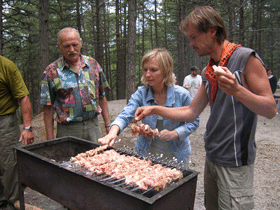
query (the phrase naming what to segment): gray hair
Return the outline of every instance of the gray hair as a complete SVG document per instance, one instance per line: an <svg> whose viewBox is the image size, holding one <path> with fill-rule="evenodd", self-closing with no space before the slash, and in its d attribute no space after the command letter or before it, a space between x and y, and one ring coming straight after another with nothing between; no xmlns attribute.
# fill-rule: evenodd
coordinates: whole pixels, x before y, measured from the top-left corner
<svg viewBox="0 0 280 210"><path fill-rule="evenodd" d="M57 42L60 44L61 41L60 38L62 34L73 33L71 32L76 32L80 41L81 41L81 39L79 31L77 29L70 27L66 27L62 29L57 33Z"/></svg>

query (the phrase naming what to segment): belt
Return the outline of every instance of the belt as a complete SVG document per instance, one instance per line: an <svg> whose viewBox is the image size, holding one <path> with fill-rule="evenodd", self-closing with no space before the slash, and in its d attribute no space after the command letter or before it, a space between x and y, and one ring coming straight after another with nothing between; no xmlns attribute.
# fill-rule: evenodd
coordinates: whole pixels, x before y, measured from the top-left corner
<svg viewBox="0 0 280 210"><path fill-rule="evenodd" d="M96 117L93 118L81 121L76 121L64 122L58 124L67 125L72 125L80 123L83 123L89 121L93 121Z"/></svg>

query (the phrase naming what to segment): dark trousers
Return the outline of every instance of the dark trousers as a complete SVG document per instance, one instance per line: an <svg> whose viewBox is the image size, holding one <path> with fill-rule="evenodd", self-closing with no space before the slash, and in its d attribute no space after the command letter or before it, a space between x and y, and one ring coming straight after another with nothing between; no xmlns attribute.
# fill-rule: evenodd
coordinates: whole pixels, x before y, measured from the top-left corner
<svg viewBox="0 0 280 210"><path fill-rule="evenodd" d="M8 205L7 209L14 209L13 205L15 201L19 199L18 172L17 167L16 154L13 148L21 145L19 141L20 135L20 130L17 117L16 113L0 116L0 182L0 204L8 201Z"/></svg>

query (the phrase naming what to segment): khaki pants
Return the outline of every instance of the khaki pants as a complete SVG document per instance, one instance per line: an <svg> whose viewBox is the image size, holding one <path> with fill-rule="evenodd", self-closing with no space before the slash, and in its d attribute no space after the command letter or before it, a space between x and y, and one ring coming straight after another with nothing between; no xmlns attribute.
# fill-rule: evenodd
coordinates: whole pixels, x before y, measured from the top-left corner
<svg viewBox="0 0 280 210"><path fill-rule="evenodd" d="M8 202L7 209L14 209L13 206L14 203L19 197L18 174L16 158L16 154L13 148L21 145L19 141L20 135L20 130L17 117L16 112L8 115L0 116L0 181L1 179L0 186L0 204L3 204L4 202Z"/></svg>
<svg viewBox="0 0 280 210"><path fill-rule="evenodd" d="M254 208L253 190L254 168L254 164L238 167L225 167L214 164L206 158L205 165L204 183L205 193L205 206L207 210L250 210Z"/></svg>
<svg viewBox="0 0 280 210"><path fill-rule="evenodd" d="M79 122L71 122L67 124L63 124L57 123L57 138L68 136L71 136L91 141L98 144L98 139L102 137L101 135L101 131L98 117L93 118L95 119Z"/></svg>

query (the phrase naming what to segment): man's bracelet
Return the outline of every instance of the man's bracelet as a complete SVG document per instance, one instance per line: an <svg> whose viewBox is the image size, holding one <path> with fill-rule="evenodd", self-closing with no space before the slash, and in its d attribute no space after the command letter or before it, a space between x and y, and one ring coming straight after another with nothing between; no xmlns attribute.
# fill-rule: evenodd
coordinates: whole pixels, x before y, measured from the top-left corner
<svg viewBox="0 0 280 210"><path fill-rule="evenodd" d="M105 128L109 128L111 126L109 125L105 125Z"/></svg>

